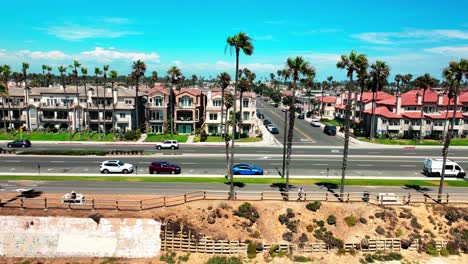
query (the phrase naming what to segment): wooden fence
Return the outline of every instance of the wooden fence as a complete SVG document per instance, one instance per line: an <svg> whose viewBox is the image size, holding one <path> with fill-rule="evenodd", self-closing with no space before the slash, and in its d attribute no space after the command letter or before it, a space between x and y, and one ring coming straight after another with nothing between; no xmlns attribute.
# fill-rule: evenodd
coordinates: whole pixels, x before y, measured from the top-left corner
<svg viewBox="0 0 468 264"><path fill-rule="evenodd" d="M93 210L140 211L179 205L194 201L205 200L229 200L229 192L225 191L195 191L183 194L162 196L141 200L124 200L102 199L83 199L78 202L65 202L61 199L43 198L45 197L24 198L28 196L22 194L14 197L4 197L0 196L0 208L41 209ZM340 196L332 192L307 192L299 199L298 194L294 192L266 191L262 192L244 191L235 192L235 200L240 201L298 201L305 202L309 201L340 202ZM405 205L417 203L423 203L430 204L439 203L437 194L433 193L413 192L408 193L396 193L397 201L394 205ZM380 204L377 193L348 192L343 195L342 201L347 203L358 202L363 202L373 204ZM468 203L468 193L446 193L441 198L440 203L447 204Z"/></svg>

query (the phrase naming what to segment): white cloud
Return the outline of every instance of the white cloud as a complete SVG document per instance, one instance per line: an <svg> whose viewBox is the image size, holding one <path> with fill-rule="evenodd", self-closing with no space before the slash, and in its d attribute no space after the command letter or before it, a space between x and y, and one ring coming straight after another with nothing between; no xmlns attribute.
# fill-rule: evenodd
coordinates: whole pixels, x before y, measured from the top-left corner
<svg viewBox="0 0 468 264"><path fill-rule="evenodd" d="M322 64L327 64L331 63L336 64L337 61L341 58L341 54L335 53L310 53L302 56L310 61L312 65L319 63L319 64L324 63Z"/></svg>
<svg viewBox="0 0 468 264"><path fill-rule="evenodd" d="M445 55L460 56L468 57L468 46L439 46L441 47L437 47L425 49L425 51L432 53L440 54Z"/></svg>
<svg viewBox="0 0 468 264"><path fill-rule="evenodd" d="M456 40L468 40L468 31L458 30L448 30L446 29L432 30L407 29L401 32L369 32L357 34L352 35L352 37L366 42L377 44L393 44L403 42L409 43L412 42L433 42L447 40L451 39Z"/></svg>
<svg viewBox="0 0 468 264"><path fill-rule="evenodd" d="M49 34L65 40L73 41L92 38L116 38L128 35L136 35L143 34L140 32L131 31L123 30L114 30L101 28L81 26L77 25L67 25L63 26L52 26L44 30Z"/></svg>
<svg viewBox="0 0 468 264"><path fill-rule="evenodd" d="M134 61L138 60L159 62L159 55L154 52L149 53L135 52L125 52L117 51L113 49L106 49L97 47L93 50L89 51L84 51L78 54L78 59L86 60L90 60L100 62L111 62L115 60L121 60Z"/></svg>
<svg viewBox="0 0 468 264"><path fill-rule="evenodd" d="M72 58L68 55L60 51L55 50L53 51L39 51L21 50L19 53L23 56L28 57L32 59L36 59L55 60L61 60L70 59Z"/></svg>

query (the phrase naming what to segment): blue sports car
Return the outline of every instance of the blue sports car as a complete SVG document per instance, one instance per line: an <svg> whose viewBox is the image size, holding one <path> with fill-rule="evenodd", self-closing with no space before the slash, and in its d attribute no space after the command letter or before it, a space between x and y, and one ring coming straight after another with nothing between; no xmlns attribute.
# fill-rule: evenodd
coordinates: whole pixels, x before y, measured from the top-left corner
<svg viewBox="0 0 468 264"><path fill-rule="evenodd" d="M248 164L238 164L233 166L233 174L236 175L263 175L263 169L259 167Z"/></svg>

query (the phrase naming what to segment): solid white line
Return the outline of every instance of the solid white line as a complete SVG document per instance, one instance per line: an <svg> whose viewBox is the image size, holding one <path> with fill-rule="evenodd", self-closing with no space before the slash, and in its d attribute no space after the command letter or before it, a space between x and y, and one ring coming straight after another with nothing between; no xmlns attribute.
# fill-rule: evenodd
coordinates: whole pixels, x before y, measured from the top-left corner
<svg viewBox="0 0 468 264"><path fill-rule="evenodd" d="M417 167L417 165L400 165L400 167Z"/></svg>
<svg viewBox="0 0 468 264"><path fill-rule="evenodd" d="M55 163L63 163L66 161L50 161L48 162Z"/></svg>
<svg viewBox="0 0 468 264"><path fill-rule="evenodd" d="M18 163L22 161L12 160L6 160L5 162Z"/></svg>
<svg viewBox="0 0 468 264"><path fill-rule="evenodd" d="M313 165L322 166L327 166L329 164L315 164Z"/></svg>
<svg viewBox="0 0 468 264"><path fill-rule="evenodd" d="M186 165L194 165L198 163L193 163L187 162L189 163L181 163L179 164Z"/></svg>
<svg viewBox="0 0 468 264"><path fill-rule="evenodd" d="M369 164L357 164L357 166L364 167L370 167L374 165Z"/></svg>

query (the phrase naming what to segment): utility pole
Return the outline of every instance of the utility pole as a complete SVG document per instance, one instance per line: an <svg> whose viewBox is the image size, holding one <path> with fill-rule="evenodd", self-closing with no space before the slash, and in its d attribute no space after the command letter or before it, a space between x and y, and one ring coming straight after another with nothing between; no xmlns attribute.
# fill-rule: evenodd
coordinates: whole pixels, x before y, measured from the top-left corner
<svg viewBox="0 0 468 264"><path fill-rule="evenodd" d="M284 134L283 151L283 155L282 172L282 178L284 178L285 174L285 159L286 153L287 135L287 113L290 111L288 110L285 111L284 129Z"/></svg>

